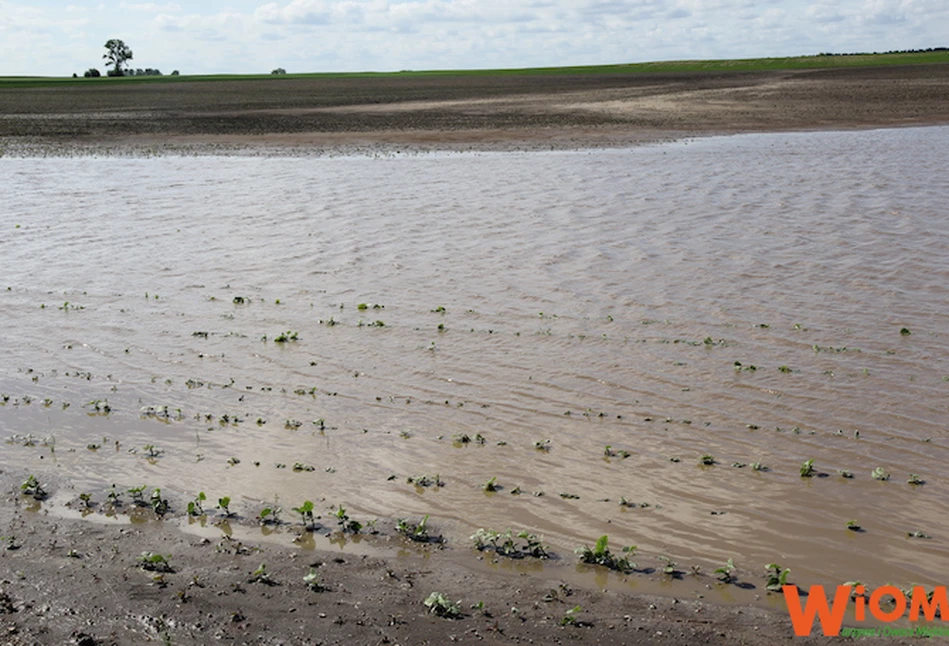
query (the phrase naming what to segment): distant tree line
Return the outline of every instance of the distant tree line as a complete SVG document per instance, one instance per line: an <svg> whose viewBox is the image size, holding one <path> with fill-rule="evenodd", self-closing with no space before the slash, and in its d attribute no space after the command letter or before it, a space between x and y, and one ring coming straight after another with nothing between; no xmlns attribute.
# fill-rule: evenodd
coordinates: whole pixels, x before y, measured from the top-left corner
<svg viewBox="0 0 949 646"><path fill-rule="evenodd" d="M949 50L947 47L934 47L936 48L916 49L892 50L881 52L860 52L840 53L822 52L817 55L819 56L863 56L870 55L893 54L902 54L921 53L945 51Z"/></svg>
<svg viewBox="0 0 949 646"><path fill-rule="evenodd" d="M159 69L147 68L145 69L131 69L123 70L123 76L163 76L163 73ZM90 68L82 75L86 78L97 78L102 76L99 70L95 68ZM174 76L179 76L179 71L175 70L169 75ZM110 76L115 76L110 71ZM75 73L74 78L78 76Z"/></svg>
<svg viewBox="0 0 949 646"><path fill-rule="evenodd" d="M132 76L162 76L162 72L158 69L150 68L143 69L139 68L135 69L125 68L125 63L133 58L133 51L121 39L110 39L105 44L106 52L103 56L107 67L112 66L112 69L107 69L107 75L111 77ZM82 75L86 78L97 78L102 76L99 70L95 68L90 68ZM179 75L178 70L174 70L170 75L175 76ZM73 79L79 76L73 73Z"/></svg>

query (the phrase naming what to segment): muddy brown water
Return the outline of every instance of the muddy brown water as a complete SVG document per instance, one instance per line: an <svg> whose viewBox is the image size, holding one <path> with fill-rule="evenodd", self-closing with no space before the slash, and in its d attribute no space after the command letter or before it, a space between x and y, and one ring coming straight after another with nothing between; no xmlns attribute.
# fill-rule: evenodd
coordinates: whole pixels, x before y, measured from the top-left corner
<svg viewBox="0 0 949 646"><path fill-rule="evenodd" d="M0 423L2 468L59 475L83 492L145 484L182 497L230 495L234 511L250 517L275 496L286 510L310 498L321 513L342 502L356 519L429 515L457 546L479 527L531 529L572 562L572 549L607 533L613 545L638 544L640 565L659 566L659 554L710 571L732 557L750 580L770 561L790 567L796 583L945 584L949 566L949 432L949 227L944 159L949 127L854 132L748 135L608 151L317 157L0 158L0 310L3 322ZM407 477L439 474L445 487L415 488ZM811 458L819 476L802 479L799 466ZM168 420L142 411L148 406L169 408ZM502 489L486 494L481 485L495 476ZM879 466L891 475L886 482L870 477ZM162 454L147 460L144 446L155 445ZM296 332L297 341L275 342L285 332ZM109 413L88 404L108 401ZM911 472L926 484L907 484Z"/></svg>

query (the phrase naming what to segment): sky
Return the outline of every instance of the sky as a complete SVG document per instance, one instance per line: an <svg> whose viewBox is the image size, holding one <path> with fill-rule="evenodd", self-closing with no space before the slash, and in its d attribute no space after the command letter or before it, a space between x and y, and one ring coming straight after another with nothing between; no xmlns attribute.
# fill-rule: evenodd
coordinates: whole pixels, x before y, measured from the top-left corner
<svg viewBox="0 0 949 646"><path fill-rule="evenodd" d="M289 72L376 71L581 65L692 59L778 57L834 52L879 51L949 46L949 1L943 0L686 0L205 0L201 2L99 2L36 0L29 2L0 0L0 75L67 76L94 67L104 71L104 42L117 37L134 51L129 66L192 74L221 73L266 73L280 66Z"/></svg>

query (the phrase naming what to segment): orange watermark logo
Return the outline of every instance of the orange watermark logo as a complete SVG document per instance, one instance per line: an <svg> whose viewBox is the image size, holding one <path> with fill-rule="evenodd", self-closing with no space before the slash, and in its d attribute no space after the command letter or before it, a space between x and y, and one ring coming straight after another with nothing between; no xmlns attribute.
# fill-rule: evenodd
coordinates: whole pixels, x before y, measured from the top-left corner
<svg viewBox="0 0 949 646"><path fill-rule="evenodd" d="M797 585L784 585L782 588L794 630L795 636L810 636L814 629L815 619L819 620L821 630L825 636L840 636L848 604L853 600L855 621L866 621L868 611L871 616L884 624L884 628L866 628L844 629L847 635L928 636L949 635L949 627L917 626L909 628L898 628L885 625L902 618L909 608L909 622L916 622L923 618L931 623L938 615L943 622L949 622L949 597L945 586L936 587L930 595L922 586L914 586L909 599L901 589L891 585L885 585L875 589L867 596L863 585L837 587L831 604L822 585L811 586L803 604ZM883 604L886 597L892 597L893 602Z"/></svg>

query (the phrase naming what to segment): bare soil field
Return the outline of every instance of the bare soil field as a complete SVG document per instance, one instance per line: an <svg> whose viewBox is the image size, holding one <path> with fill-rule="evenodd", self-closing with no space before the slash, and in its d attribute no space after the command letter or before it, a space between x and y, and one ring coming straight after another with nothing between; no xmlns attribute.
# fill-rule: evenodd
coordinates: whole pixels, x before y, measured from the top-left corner
<svg viewBox="0 0 949 646"><path fill-rule="evenodd" d="M576 74L340 77L145 83L119 82L0 90L0 138L10 144L181 147L297 148L319 150L364 146L388 148L507 149L620 145L715 133L906 126L949 122L949 64L811 70L748 72Z"/></svg>

